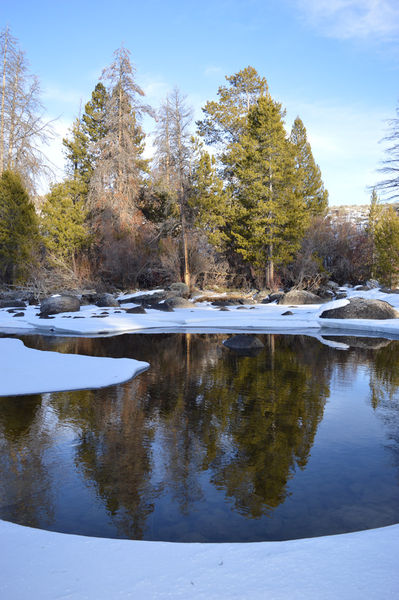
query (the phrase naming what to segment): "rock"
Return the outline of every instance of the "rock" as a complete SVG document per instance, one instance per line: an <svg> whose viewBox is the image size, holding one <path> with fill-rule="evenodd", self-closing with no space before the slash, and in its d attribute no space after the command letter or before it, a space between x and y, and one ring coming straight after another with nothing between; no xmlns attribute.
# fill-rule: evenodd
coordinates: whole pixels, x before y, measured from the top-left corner
<svg viewBox="0 0 399 600"><path fill-rule="evenodd" d="M382 287L381 286L380 291L387 294L399 294L399 289L395 288L395 289L388 288L386 287Z"/></svg>
<svg viewBox="0 0 399 600"><path fill-rule="evenodd" d="M0 302L0 308L24 308L26 307L26 303L20 300L12 299L1 299Z"/></svg>
<svg viewBox="0 0 399 600"><path fill-rule="evenodd" d="M165 304L171 308L191 308L193 307L193 303L183 298L178 296L174 296L166 299Z"/></svg>
<svg viewBox="0 0 399 600"><path fill-rule="evenodd" d="M335 299L343 299L347 298L347 293L345 292L338 292L335 297Z"/></svg>
<svg viewBox="0 0 399 600"><path fill-rule="evenodd" d="M285 294L278 302L278 304L287 305L293 305L316 304L321 304L327 301L314 294L310 292L303 290L292 290Z"/></svg>
<svg viewBox="0 0 399 600"><path fill-rule="evenodd" d="M223 342L224 346L242 355L249 356L253 356L260 352L264 346L260 339L254 335L248 334L238 334L231 337Z"/></svg>
<svg viewBox="0 0 399 600"><path fill-rule="evenodd" d="M371 279L366 282L367 289L375 289L380 287L380 285L378 281L374 279Z"/></svg>
<svg viewBox="0 0 399 600"><path fill-rule="evenodd" d="M138 306L126 309L125 308L125 312L129 314L146 314L146 311L144 307L142 306Z"/></svg>
<svg viewBox="0 0 399 600"><path fill-rule="evenodd" d="M334 292L337 292L340 286L335 282L331 280L330 280L326 283L326 287L330 289Z"/></svg>
<svg viewBox="0 0 399 600"><path fill-rule="evenodd" d="M166 302L160 303L155 302L153 303L149 303L143 304L143 308L145 305L145 308L157 310L165 312L174 312L173 308L165 303Z"/></svg>
<svg viewBox="0 0 399 600"><path fill-rule="evenodd" d="M280 304L280 300L285 296L285 293L281 291L280 291L269 294L269 298L270 302L272 302L276 301Z"/></svg>
<svg viewBox="0 0 399 600"><path fill-rule="evenodd" d="M80 310L80 302L78 296L68 295L58 295L56 296L52 296L43 300L40 306L40 311L39 315L44 316L66 312L75 312Z"/></svg>
<svg viewBox="0 0 399 600"><path fill-rule="evenodd" d="M399 318L399 312L394 309L389 303L384 301L360 298L351 298L348 305L337 308L324 311L319 317L323 318L350 319L375 319L379 320Z"/></svg>
<svg viewBox="0 0 399 600"><path fill-rule="evenodd" d="M236 310L247 310L249 309L245 306L238 306Z"/></svg>
<svg viewBox="0 0 399 600"><path fill-rule="evenodd" d="M146 302L155 303L166 298L166 292L162 290L151 292L145 292L132 298L123 298L118 302L121 304L132 303L137 304L141 304Z"/></svg>
<svg viewBox="0 0 399 600"><path fill-rule="evenodd" d="M357 291L369 291L370 288L366 285L358 285L353 288L353 289Z"/></svg>
<svg viewBox="0 0 399 600"><path fill-rule="evenodd" d="M219 308L219 311L229 311L229 308L225 307L227 306L223 306Z"/></svg>
<svg viewBox="0 0 399 600"><path fill-rule="evenodd" d="M97 296L95 300L95 305L99 307L119 307L120 305L118 301L112 294L105 293Z"/></svg>
<svg viewBox="0 0 399 600"><path fill-rule="evenodd" d="M289 316L294 314L293 312L288 310L288 311L285 312L280 315L282 316Z"/></svg>
<svg viewBox="0 0 399 600"><path fill-rule="evenodd" d="M17 312L13 314L13 317L21 317L25 316L25 313L23 312Z"/></svg>
<svg viewBox="0 0 399 600"><path fill-rule="evenodd" d="M266 297L261 300L261 304L267 304L271 303L271 301L270 296L268 296Z"/></svg>
<svg viewBox="0 0 399 600"><path fill-rule="evenodd" d="M272 293L271 290L267 289L263 290L258 291L260 292L255 293L253 297L256 302L259 303L266 303L270 302L269 297L270 294ZM268 302L263 302L266 300L268 300Z"/></svg>
<svg viewBox="0 0 399 600"><path fill-rule="evenodd" d="M177 297L175 296L181 297L188 298L190 294L190 290L189 286L182 282L175 282L177 283L173 283L169 286L169 290L173 293L173 297Z"/></svg>

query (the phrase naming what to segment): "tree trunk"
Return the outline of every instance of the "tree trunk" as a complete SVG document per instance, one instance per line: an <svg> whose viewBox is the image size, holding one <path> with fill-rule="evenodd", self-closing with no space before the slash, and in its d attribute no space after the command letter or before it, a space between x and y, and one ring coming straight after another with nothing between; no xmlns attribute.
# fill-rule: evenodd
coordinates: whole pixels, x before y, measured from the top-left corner
<svg viewBox="0 0 399 600"><path fill-rule="evenodd" d="M268 258L266 263L265 274L265 287L268 289L274 289L274 268L273 253L273 249L272 245L269 245L268 252Z"/></svg>
<svg viewBox="0 0 399 600"><path fill-rule="evenodd" d="M186 222L184 212L183 202L181 200L180 205L180 209L181 231L181 235L183 255L183 279L185 284L190 287L190 280L191 280L189 267L188 250L188 246L186 226Z"/></svg>

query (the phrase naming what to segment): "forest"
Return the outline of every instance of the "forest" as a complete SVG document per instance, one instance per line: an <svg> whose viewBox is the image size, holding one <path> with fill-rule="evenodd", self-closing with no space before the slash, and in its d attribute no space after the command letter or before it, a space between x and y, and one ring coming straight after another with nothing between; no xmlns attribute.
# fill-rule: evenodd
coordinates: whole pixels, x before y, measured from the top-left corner
<svg viewBox="0 0 399 600"><path fill-rule="evenodd" d="M226 77L215 98L204 105L202 118L194 124L193 113L183 92L175 87L157 108L147 105L128 49L123 46L116 51L63 141L66 168L64 180L52 184L46 196L38 196L38 182L46 177L52 179L51 164L43 149L52 132L40 98L40 85L18 43L7 27L0 35L0 283L2 287L23 286L45 293L62 289L119 289L148 288L182 281L191 288L270 289L297 287L315 291L331 278L340 284L364 282L372 277L393 288L399 283L399 217L392 206L379 202L378 191L397 198L399 118L391 120L388 155L381 170L386 178L370 191L368 226L362 229L350 222L333 222L328 216L328 194L310 145L304 124L298 115L290 131L285 130L285 108L271 96L267 80L250 66ZM151 133L153 152L151 159L145 158L145 145ZM152 118L152 132L144 132L143 117Z"/></svg>

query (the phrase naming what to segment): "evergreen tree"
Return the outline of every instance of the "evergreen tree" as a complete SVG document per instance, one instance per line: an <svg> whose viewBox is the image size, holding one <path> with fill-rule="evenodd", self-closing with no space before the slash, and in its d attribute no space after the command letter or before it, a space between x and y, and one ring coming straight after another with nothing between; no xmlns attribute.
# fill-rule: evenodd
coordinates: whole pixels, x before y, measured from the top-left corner
<svg viewBox="0 0 399 600"><path fill-rule="evenodd" d="M399 217L393 207L389 205L381 214L378 220L375 230L376 266L376 272L378 277L382 282L390 287L397 286L399 282Z"/></svg>
<svg viewBox="0 0 399 600"><path fill-rule="evenodd" d="M87 212L83 200L79 198L79 189L76 190L77 180L67 180L67 181L53 186L42 207L41 218L42 237L52 261L60 260L74 264L76 254L89 245L89 235L86 223Z"/></svg>
<svg viewBox="0 0 399 600"><path fill-rule="evenodd" d="M95 169L99 154L98 149L98 142L106 135L105 116L105 109L108 95L104 86L100 81L96 86L92 93L91 100L86 103L84 112L82 116L76 119L70 131L69 137L63 139L63 143L65 150L65 156L67 160L67 174L74 179L77 184L73 187L82 199L87 200L88 192L91 178Z"/></svg>
<svg viewBox="0 0 399 600"><path fill-rule="evenodd" d="M105 116L103 124L105 134L98 142L96 148L98 155L96 166L91 183L91 197L93 205L111 212L118 222L127 221L137 212L137 205L140 187L143 181L143 177L148 169L148 161L144 160L142 156L144 149L144 134L140 125L141 119L144 113L153 115L150 107L142 103L141 98L145 94L135 81L135 70L130 61L130 52L123 47L114 52L114 60L110 66L103 71L102 78L108 85L107 91L108 97L105 106Z"/></svg>
<svg viewBox="0 0 399 600"><path fill-rule="evenodd" d="M367 234L369 238L371 251L370 265L371 273L371 277L376 278L376 233L377 227L381 213L381 207L379 204L379 199L377 195L376 189L374 188L371 195L370 202L370 206L368 215L367 230Z"/></svg>
<svg viewBox="0 0 399 600"><path fill-rule="evenodd" d="M268 86L265 78L261 78L253 67L249 66L233 75L225 78L229 85L219 87L218 91L219 101L208 101L203 109L205 116L203 120L197 122L199 133L204 137L206 144L217 145L221 144L223 148L239 141L246 129L248 112L257 102L259 97L268 95Z"/></svg>
<svg viewBox="0 0 399 600"><path fill-rule="evenodd" d="M307 209L313 217L323 213L326 209L328 205L328 193L325 189L321 177L321 173L320 169L314 160L310 144L307 139L307 135L306 130L301 119L297 117L294 122L290 136L290 140L294 147L295 153L295 160L297 172L297 182L296 193L305 200Z"/></svg>
<svg viewBox="0 0 399 600"><path fill-rule="evenodd" d="M222 181L217 175L215 158L210 156L210 154L201 148L199 158L194 167L192 175L192 182L190 194L190 204L193 209L195 216L195 225L205 233L210 243L220 251L224 250L229 239L225 229L229 219L229 214L231 210L231 206L228 193L224 190Z"/></svg>
<svg viewBox="0 0 399 600"><path fill-rule="evenodd" d="M0 278L7 283L12 283L23 280L28 273L29 268L34 260L39 241L38 224L34 207L30 200L27 192L23 185L20 175L10 171L4 171L0 178Z"/></svg>
<svg viewBox="0 0 399 600"><path fill-rule="evenodd" d="M287 263L298 247L307 223L306 202L295 193L298 183L293 146L287 138L283 121L284 113L280 104L272 100L270 96L259 97L257 104L250 111L248 118L248 131L241 138L234 150L234 160L237 165L234 172L237 183L235 214L232 224L232 233L236 241L237 251L249 262L259 268L266 266L266 287L274 287L274 265Z"/></svg>

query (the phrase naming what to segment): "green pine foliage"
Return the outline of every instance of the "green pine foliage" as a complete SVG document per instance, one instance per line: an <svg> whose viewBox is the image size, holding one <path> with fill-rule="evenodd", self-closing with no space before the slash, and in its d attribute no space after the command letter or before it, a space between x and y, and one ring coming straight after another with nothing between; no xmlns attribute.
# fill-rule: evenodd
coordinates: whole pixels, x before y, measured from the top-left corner
<svg viewBox="0 0 399 600"><path fill-rule="evenodd" d="M328 205L328 193L324 186L321 176L321 171L314 159L310 144L307 139L307 133L302 121L298 116L294 122L291 133L290 140L294 147L295 155L295 161L298 178L296 193L305 200L306 206L312 216L316 216L324 213Z"/></svg>
<svg viewBox="0 0 399 600"><path fill-rule="evenodd" d="M390 287L399 285L399 217L393 207L388 206L381 214L377 222L375 229L376 270L376 274L380 281Z"/></svg>
<svg viewBox="0 0 399 600"><path fill-rule="evenodd" d="M43 240L51 262L57 261L72 262L78 252L89 246L90 238L86 224L87 211L79 193L80 182L75 180L68 180L62 183L54 185L47 196L41 212L41 227Z"/></svg>
<svg viewBox="0 0 399 600"><path fill-rule="evenodd" d="M201 150L200 155L192 176L192 184L189 203L193 210L195 215L195 226L204 231L210 243L219 250L224 250L228 237L225 230L231 210L231 206L228 193L223 190L223 182L218 176L216 170L216 162L215 158L210 156L208 152Z"/></svg>
<svg viewBox="0 0 399 600"><path fill-rule="evenodd" d="M20 175L11 171L4 171L0 178L0 278L7 283L21 282L28 276L30 268L35 261L39 243L38 223L34 207L23 184Z"/></svg>
<svg viewBox="0 0 399 600"><path fill-rule="evenodd" d="M286 264L298 248L308 220L305 202L296 192L298 174L296 168L293 146L287 138L284 127L282 107L269 96L260 98L248 115L248 129L234 149L234 159L236 163L235 176L238 182L237 199L232 227L238 251L247 261L259 268L266 267L266 285L273 285L274 273L274 264Z"/></svg>

